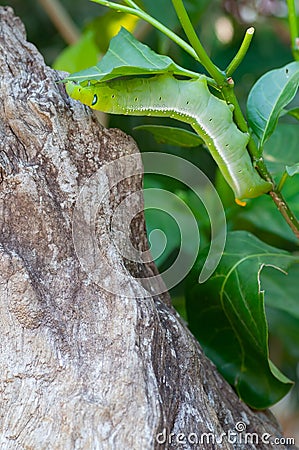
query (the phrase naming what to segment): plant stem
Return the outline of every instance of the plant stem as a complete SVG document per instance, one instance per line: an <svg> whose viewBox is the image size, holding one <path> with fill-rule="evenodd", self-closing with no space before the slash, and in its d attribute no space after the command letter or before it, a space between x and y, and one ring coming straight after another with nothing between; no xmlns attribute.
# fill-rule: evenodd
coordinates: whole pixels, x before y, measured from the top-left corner
<svg viewBox="0 0 299 450"><path fill-rule="evenodd" d="M223 95L226 100L228 104L230 104L234 106L234 110L233 112L235 121L237 124L239 129L244 132L248 133L248 126L240 107L234 91L234 82L232 78L228 78L227 83L227 85L223 87L222 88Z"/></svg>
<svg viewBox="0 0 299 450"><path fill-rule="evenodd" d="M234 119L240 130L246 133L249 133L248 126L240 107L234 92L234 83L228 72L224 73L213 64L203 47L195 31L185 8L182 0L171 0L176 11L177 15L189 41L195 50L200 59L202 64L214 79L217 83L222 92L222 94L227 103L234 106ZM252 27L247 30L241 46L237 54L228 67L231 74L236 69L243 59L248 49L254 33L254 28ZM262 165L258 150L252 138L249 143L248 149L253 161L254 161L262 176L273 183L271 176L263 163Z"/></svg>
<svg viewBox="0 0 299 450"><path fill-rule="evenodd" d="M234 106L233 116L234 114L234 120L240 130L245 133L249 134L248 124L245 119L234 91L234 83L232 78L228 78L228 84L222 87L222 92L225 99L227 103ZM254 141L251 137L247 146L247 148L253 162L253 165L256 167L262 178L274 185L274 182L265 164L263 159L260 155L260 153Z"/></svg>
<svg viewBox="0 0 299 450"><path fill-rule="evenodd" d="M288 12L288 18L290 30L291 40L291 46L293 55L295 60L299 60L299 43L298 28L298 24L295 5L295 0L287 0Z"/></svg>
<svg viewBox="0 0 299 450"><path fill-rule="evenodd" d="M182 0L172 0L175 9L181 24L191 44L200 58L201 62L213 78L214 78L222 92L222 94L227 103L233 105L234 108L233 113L235 122L240 130L249 134L249 129L234 91L234 84L233 80L228 73L223 73L215 66L206 53L201 43L196 34L185 8ZM271 182L274 187L274 182L263 161L253 139L251 138L248 144L248 150L254 164L263 178L267 181ZM241 46L237 54L228 67L228 69L231 73L236 69L243 59L248 49L253 36L254 28L252 27L247 30Z"/></svg>
<svg viewBox="0 0 299 450"><path fill-rule="evenodd" d="M198 56L202 64L211 76L212 76L219 86L221 86L226 83L226 78L225 74L213 63L207 54L200 41L196 33L192 24L185 8L182 0L172 0L173 5L175 9L179 20L181 24L190 43Z"/></svg>
<svg viewBox="0 0 299 450"><path fill-rule="evenodd" d="M247 52L254 34L255 30L253 27L250 27L246 32L242 43L237 53L233 59L230 63L225 71L226 72L226 76L229 77L232 75L243 60Z"/></svg>
<svg viewBox="0 0 299 450"><path fill-rule="evenodd" d="M90 0L93 2L107 7L114 10L134 15L145 21L149 23L163 33L169 38L182 48L188 53L195 59L199 62L201 62L197 54L193 48L186 42L165 26L157 20L138 7L138 9L108 1L109 0Z"/></svg>
<svg viewBox="0 0 299 450"><path fill-rule="evenodd" d="M133 8L137 10L141 10L141 8L132 0L124 0L125 3Z"/></svg>
<svg viewBox="0 0 299 450"><path fill-rule="evenodd" d="M61 3L57 0L39 0L39 2L42 6L63 38L67 44L74 44L79 40L80 36L80 32L66 10Z"/></svg>
<svg viewBox="0 0 299 450"><path fill-rule="evenodd" d="M285 170L277 186L277 191L280 192L281 192L282 189L286 181L289 176L287 172Z"/></svg>
<svg viewBox="0 0 299 450"><path fill-rule="evenodd" d="M269 192L269 193L277 207L279 211L282 215L289 226L292 230L296 237L299 239L299 223L293 213L290 209L282 195L277 189L274 190Z"/></svg>

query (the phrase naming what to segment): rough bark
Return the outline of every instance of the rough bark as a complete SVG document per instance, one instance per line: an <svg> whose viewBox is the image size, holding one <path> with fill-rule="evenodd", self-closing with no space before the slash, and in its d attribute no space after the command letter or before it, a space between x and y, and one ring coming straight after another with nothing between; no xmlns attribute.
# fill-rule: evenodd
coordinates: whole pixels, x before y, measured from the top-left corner
<svg viewBox="0 0 299 450"><path fill-rule="evenodd" d="M140 191L142 167L134 141L119 130L102 128L89 109L67 98L63 84L56 84L61 75L47 67L35 47L26 41L23 25L10 8L0 8L0 77L1 87L0 158L2 181L0 185L0 320L1 334L0 377L0 449L64 450L177 449L201 448L208 449L269 449L269 444L232 443L224 437L222 443L194 445L180 435L214 433L215 437L234 429L238 420L246 423L248 432L281 436L277 423L269 413L256 413L243 404L203 354L198 344L172 308L167 294L150 296L135 276L148 277L158 272L153 264L127 263L115 249L115 239L110 230L110 221L116 208L128 193ZM106 277L106 287L116 283L119 295L110 292L91 279L79 263L72 238L72 222L76 200L80 189L92 175L109 163L126 155L135 155L137 175L127 178L112 188L99 208L96 220L96 235L101 245L103 261L97 260ZM137 214L131 229L132 242L136 249L143 250L147 248L143 214ZM120 218L125 227L133 211L142 210L142 199L137 195ZM155 437L166 428L168 439L166 443L158 442ZM87 218L83 217L81 226L82 240L90 225ZM106 271L106 263L119 271L118 278ZM109 173L103 181L105 190L110 188ZM292 447L277 444L276 449ZM157 277L154 283L163 283Z"/></svg>

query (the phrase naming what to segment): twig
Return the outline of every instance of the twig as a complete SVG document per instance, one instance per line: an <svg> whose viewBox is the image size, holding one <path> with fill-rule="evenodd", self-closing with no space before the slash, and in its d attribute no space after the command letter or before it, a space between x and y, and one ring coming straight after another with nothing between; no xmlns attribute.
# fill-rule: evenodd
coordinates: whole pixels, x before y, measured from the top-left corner
<svg viewBox="0 0 299 450"><path fill-rule="evenodd" d="M167 36L199 62L199 58L197 54L193 48L186 42L178 36L172 31L164 25L154 18L152 17L144 11L139 8L137 9L119 4L106 0L90 0L96 3L105 6L113 10L130 14L134 15L145 21L149 23Z"/></svg>
<svg viewBox="0 0 299 450"><path fill-rule="evenodd" d="M284 171L284 172L277 186L277 191L280 192L281 192L282 189L285 183L289 176L287 172L288 171Z"/></svg>
<svg viewBox="0 0 299 450"><path fill-rule="evenodd" d="M253 27L250 27L246 32L242 43L236 55L228 66L225 72L226 72L226 76L229 77L232 75L243 60L247 52L254 34L255 30Z"/></svg>
<svg viewBox="0 0 299 450"><path fill-rule="evenodd" d="M77 42L80 36L80 32L67 12L58 0L38 0L63 38L67 44L73 44Z"/></svg>
<svg viewBox="0 0 299 450"><path fill-rule="evenodd" d="M172 0L173 5L175 9L179 20L181 24L190 43L198 56L201 63L209 73L214 79L220 87L226 83L226 75L212 62L201 43L196 33L188 15L182 0Z"/></svg>
<svg viewBox="0 0 299 450"><path fill-rule="evenodd" d="M293 54L295 60L299 60L299 46L298 25L298 21L296 13L295 2L294 0L287 0L288 12L288 18L290 31L291 39L291 46Z"/></svg>
<svg viewBox="0 0 299 450"><path fill-rule="evenodd" d="M277 207L279 211L282 215L289 226L292 230L296 237L299 239L299 223L293 213L288 206L286 202L281 193L276 190L274 190L269 192L269 193Z"/></svg>

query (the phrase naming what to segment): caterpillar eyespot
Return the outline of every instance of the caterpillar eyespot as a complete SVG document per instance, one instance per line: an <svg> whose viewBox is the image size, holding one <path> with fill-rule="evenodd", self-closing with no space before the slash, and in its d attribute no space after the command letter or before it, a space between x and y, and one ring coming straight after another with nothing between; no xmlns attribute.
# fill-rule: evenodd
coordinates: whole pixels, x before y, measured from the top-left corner
<svg viewBox="0 0 299 450"><path fill-rule="evenodd" d="M91 106L93 106L97 103L98 99L98 97L95 93L93 99Z"/></svg>
<svg viewBox="0 0 299 450"><path fill-rule="evenodd" d="M114 114L122 114L151 116L167 116L190 124L205 143L227 182L231 187L237 199L253 198L270 191L272 185L261 178L253 166L246 148L249 140L248 134L241 132L233 121L232 108L223 101L210 93L204 76L197 79L187 80L179 80L169 75L159 75L149 78L142 78L113 80L108 82L100 82L84 87L69 81L66 85L66 90L71 97L97 110ZM160 103L163 96L163 104Z"/></svg>

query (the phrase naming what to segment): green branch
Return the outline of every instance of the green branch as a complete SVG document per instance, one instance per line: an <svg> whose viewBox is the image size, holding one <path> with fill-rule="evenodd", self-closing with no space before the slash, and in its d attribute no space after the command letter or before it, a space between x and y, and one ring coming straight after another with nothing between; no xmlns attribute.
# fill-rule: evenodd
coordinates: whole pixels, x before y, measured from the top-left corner
<svg viewBox="0 0 299 450"><path fill-rule="evenodd" d="M280 192L276 189L269 193L277 207L279 211L282 215L287 223L290 227L297 238L299 239L299 223Z"/></svg>
<svg viewBox="0 0 299 450"><path fill-rule="evenodd" d="M106 0L90 0L93 2L105 6L118 12L122 12L134 15L145 21L149 23L160 31L182 48L196 60L201 63L200 59L194 49L186 42L164 25L141 9L136 5L136 8L126 6L119 4ZM129 0L125 0L127 4L134 4L134 2Z"/></svg>
<svg viewBox="0 0 299 450"><path fill-rule="evenodd" d="M59 0L39 0L39 2L57 29L60 34L63 38L67 44L74 44L79 40L80 36L80 32L65 8L64 7Z"/></svg>
<svg viewBox="0 0 299 450"><path fill-rule="evenodd" d="M187 37L202 64L211 76L212 76L219 86L225 85L226 78L225 74L213 63L207 54L198 37L191 22L189 17L185 8L182 0L172 0L173 5L177 14L178 18Z"/></svg>
<svg viewBox="0 0 299 450"><path fill-rule="evenodd" d="M282 189L286 181L289 177L288 173L286 172L288 171L284 171L284 172L277 186L277 191L280 192L281 192Z"/></svg>
<svg viewBox="0 0 299 450"><path fill-rule="evenodd" d="M246 32L242 43L236 55L228 66L225 71L226 72L226 76L229 77L232 75L243 60L247 52L254 34L255 30L253 27L250 27Z"/></svg>
<svg viewBox="0 0 299 450"><path fill-rule="evenodd" d="M141 8L132 0L124 0L125 3L133 8L137 10L141 10Z"/></svg>
<svg viewBox="0 0 299 450"><path fill-rule="evenodd" d="M299 59L299 46L298 25L298 21L296 13L295 2L295 0L287 0L288 12L288 18L290 30L291 40L291 46L293 55L295 60L298 61Z"/></svg>

